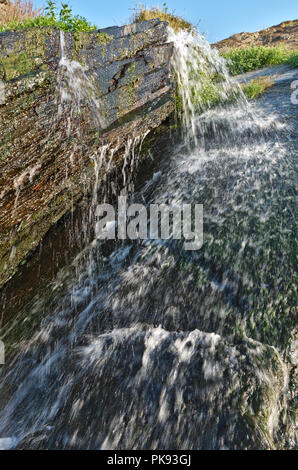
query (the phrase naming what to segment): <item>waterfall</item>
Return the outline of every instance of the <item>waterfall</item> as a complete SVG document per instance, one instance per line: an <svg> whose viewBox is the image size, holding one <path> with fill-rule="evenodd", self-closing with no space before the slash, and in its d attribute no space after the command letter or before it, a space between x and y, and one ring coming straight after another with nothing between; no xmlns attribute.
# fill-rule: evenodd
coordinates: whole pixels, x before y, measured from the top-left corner
<svg viewBox="0 0 298 470"><path fill-rule="evenodd" d="M74 161L83 156L86 151L83 145L86 129L83 120L89 120L88 124L94 127L99 133L107 127L101 100L98 96L94 85L94 79L87 66L83 67L80 63L67 57L67 37L64 32L60 30L60 49L61 55L59 63L57 76L56 99L57 113L56 120L67 121L67 135L71 140L70 144L72 148L69 164L74 166ZM111 191L109 173L113 171L114 159L118 152L123 154L123 165L120 171L123 177L123 185L122 192L130 194L133 190L133 176L138 160L143 141L147 134L130 137L120 148L119 142L113 145L105 144L97 148L91 159L94 170L94 182L91 189L92 197L89 213L84 222L85 240L94 228L95 217L94 212L97 204L106 202L111 193L115 196L116 188ZM66 178L68 178L68 172L66 168Z"/></svg>
<svg viewBox="0 0 298 470"><path fill-rule="evenodd" d="M174 51L172 59L172 64L176 79L179 98L182 102L181 110L181 114L188 140L194 139L196 146L198 143L197 137L198 114L206 111L216 105L217 108L225 105L230 100L237 100L247 104L245 97L239 85L235 81L230 78L227 68L225 60L216 49L212 49L206 38L197 31L190 32L183 30L176 33L169 27L168 37L170 42L174 43Z"/></svg>
<svg viewBox="0 0 298 470"><path fill-rule="evenodd" d="M177 134L164 153L156 157L140 188L135 191L133 177L143 136L134 136L125 146L120 188L115 185L113 195L130 194L136 202L175 205L191 203L204 204L204 246L199 252L187 253L181 240L163 240L88 242L80 254L66 266L37 298L27 307L25 318L34 319L38 326L20 344L11 363L4 369L1 385L0 437L11 447L46 449L210 449L274 448L281 400L285 400L288 384L287 369L282 359L283 341L290 341L284 318L288 323L295 304L293 243L294 171L295 144L287 137L292 130L273 106L269 95L259 104L248 105L236 81L229 77L224 61L200 34L170 31L169 39L174 45L173 64L182 104L183 135ZM69 133L74 129L73 120L81 106L88 105L96 115L96 122L101 125L100 105L92 95L92 81L84 67L66 58L67 42L61 32L61 59L58 73L60 114L69 113ZM119 147L102 146L94 156L95 176L91 212L99 201L98 191L102 184L111 185L108 175ZM27 323L22 319L18 327L25 330ZM105 192L102 202L108 200Z"/></svg>

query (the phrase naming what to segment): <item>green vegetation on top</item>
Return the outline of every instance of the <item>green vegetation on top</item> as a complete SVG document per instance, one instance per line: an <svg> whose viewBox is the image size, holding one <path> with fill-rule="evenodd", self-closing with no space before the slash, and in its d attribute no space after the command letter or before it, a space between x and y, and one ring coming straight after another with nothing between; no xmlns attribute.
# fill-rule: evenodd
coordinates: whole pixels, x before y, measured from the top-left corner
<svg viewBox="0 0 298 470"><path fill-rule="evenodd" d="M81 16L73 14L70 6L66 3L62 3L59 12L56 5L56 1L52 0L47 0L47 4L44 15L25 18L20 20L14 19L4 24L0 24L0 32L10 30L14 30L26 28L40 28L46 26L54 26L64 31L83 32L93 31L97 29L97 26L91 23L85 18Z"/></svg>
<svg viewBox="0 0 298 470"><path fill-rule="evenodd" d="M242 49L234 49L222 55L227 61L229 71L232 75L236 75L260 69L268 66L289 63L290 65L297 66L297 53L287 49L286 47L279 46L275 47L259 46Z"/></svg>
<svg viewBox="0 0 298 470"><path fill-rule="evenodd" d="M163 21L167 21L172 28L176 32L182 30L192 31L194 29L194 25L187 21L183 17L175 15L175 11L170 12L165 2L162 7L154 7L149 9L145 7L141 4L139 4L139 7L135 8L135 12L131 18L131 21L136 22L144 21L154 19L159 19Z"/></svg>

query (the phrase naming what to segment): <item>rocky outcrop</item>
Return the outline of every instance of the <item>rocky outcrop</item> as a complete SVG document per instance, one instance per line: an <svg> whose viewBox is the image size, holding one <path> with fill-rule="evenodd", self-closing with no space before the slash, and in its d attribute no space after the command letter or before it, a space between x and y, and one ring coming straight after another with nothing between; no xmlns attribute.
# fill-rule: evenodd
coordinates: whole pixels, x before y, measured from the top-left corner
<svg viewBox="0 0 298 470"><path fill-rule="evenodd" d="M2 15L6 9L7 5L9 5L10 1L8 0L0 0L0 15Z"/></svg>
<svg viewBox="0 0 298 470"><path fill-rule="evenodd" d="M232 49L238 48L241 49L257 46L277 46L283 44L288 48L294 50L298 50L298 20L294 20L292 21L287 21L275 26L270 27L263 30L252 33L243 32L234 35L228 38L218 42L213 45L223 53L225 53Z"/></svg>
<svg viewBox="0 0 298 470"><path fill-rule="evenodd" d="M0 286L10 278L29 253L36 248L49 228L76 204L88 190L94 177L93 165L95 157L103 146L111 148L111 165L115 167L122 161L125 142L144 136L162 123L173 111L173 92L170 77L170 61L172 46L167 40L166 23L154 20L121 27L115 27L89 33L65 33L64 38L58 29L49 28L29 30L10 31L0 34L0 79L5 87L5 99L0 108Z"/></svg>

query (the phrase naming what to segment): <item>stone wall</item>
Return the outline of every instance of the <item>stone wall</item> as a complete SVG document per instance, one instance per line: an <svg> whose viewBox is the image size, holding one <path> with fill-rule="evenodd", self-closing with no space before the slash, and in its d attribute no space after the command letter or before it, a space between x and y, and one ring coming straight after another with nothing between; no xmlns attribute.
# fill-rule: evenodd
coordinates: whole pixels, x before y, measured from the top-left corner
<svg viewBox="0 0 298 470"><path fill-rule="evenodd" d="M85 68L80 71L92 85L99 108L94 111L84 96L79 110L59 103L59 89L57 78L61 72L59 65L62 52L61 34L59 30L51 28L29 30L9 31L0 34L0 79L5 86L5 101L0 107L0 287L16 272L17 268L38 245L51 226L75 205L90 188L94 174L92 162L95 154L106 144L115 149L112 166L120 164L123 157L123 149L127 140L144 135L161 124L173 112L174 106L170 72L171 44L167 42L166 23L154 20L121 27L114 27L90 33L65 33L65 58L79 62ZM100 122L94 118L94 112L100 116ZM65 77L60 77L61 82L66 81ZM75 92L76 84L72 84Z"/></svg>

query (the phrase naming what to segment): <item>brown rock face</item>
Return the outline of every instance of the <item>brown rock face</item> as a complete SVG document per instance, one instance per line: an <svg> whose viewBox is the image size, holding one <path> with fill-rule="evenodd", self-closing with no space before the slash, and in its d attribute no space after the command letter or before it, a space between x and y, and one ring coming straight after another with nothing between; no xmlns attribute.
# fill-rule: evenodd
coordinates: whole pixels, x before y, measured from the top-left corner
<svg viewBox="0 0 298 470"><path fill-rule="evenodd" d="M73 207L90 189L94 176L94 157L105 145L112 149L109 155L112 169L123 163L123 150L128 140L140 139L151 130L157 127L172 113L174 106L169 64L173 46L167 42L166 23L155 20L126 26L79 34L65 33L65 56L68 61L76 60L79 75L71 78L65 66L59 67L62 48L60 30L53 29L9 31L0 34L0 85L4 86L4 101L0 102L0 286L14 274L18 265L35 249L51 226ZM69 80L75 82L70 91L73 95L73 102L63 103L62 94L66 91ZM105 174L104 169L99 176L100 180ZM80 97L80 87L85 91ZM92 92L93 100L88 97Z"/></svg>
<svg viewBox="0 0 298 470"><path fill-rule="evenodd" d="M0 0L0 13L4 11L6 7L10 2L9 0Z"/></svg>
<svg viewBox="0 0 298 470"><path fill-rule="evenodd" d="M6 6L10 4L10 1L8 0L0 0L0 12L4 10L6 7Z"/></svg>
<svg viewBox="0 0 298 470"><path fill-rule="evenodd" d="M10 2L9 0L0 0L0 22L1 24L1 20L5 14L7 10L7 6L11 3Z"/></svg>
<svg viewBox="0 0 298 470"><path fill-rule="evenodd" d="M241 49L256 46L275 46L283 44L288 48L294 50L298 50L298 20L295 20L282 23L254 33L250 33L244 32L236 34L212 45L224 53L232 49L238 48Z"/></svg>

